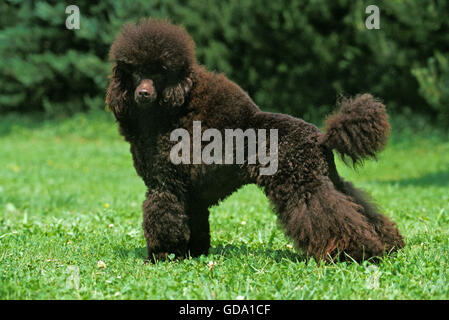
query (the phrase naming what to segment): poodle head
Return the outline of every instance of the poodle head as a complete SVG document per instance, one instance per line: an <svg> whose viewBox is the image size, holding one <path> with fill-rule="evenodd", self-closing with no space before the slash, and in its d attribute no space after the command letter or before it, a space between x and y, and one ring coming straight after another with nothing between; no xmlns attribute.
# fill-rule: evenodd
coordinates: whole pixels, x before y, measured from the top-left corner
<svg viewBox="0 0 449 320"><path fill-rule="evenodd" d="M196 64L194 42L183 28L172 24L164 20L146 19L138 23L125 24L110 49L110 58L114 63L107 94L106 101L116 116L124 113L134 106L140 107L155 106L180 106L184 104L186 96L190 90L193 83L190 76L192 67Z"/></svg>

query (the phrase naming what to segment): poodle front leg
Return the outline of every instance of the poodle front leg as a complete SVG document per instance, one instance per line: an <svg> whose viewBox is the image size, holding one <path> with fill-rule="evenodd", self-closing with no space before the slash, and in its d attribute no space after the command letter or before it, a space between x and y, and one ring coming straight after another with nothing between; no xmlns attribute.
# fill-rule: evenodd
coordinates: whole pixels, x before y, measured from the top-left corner
<svg viewBox="0 0 449 320"><path fill-rule="evenodd" d="M189 252L192 257L200 256L202 254L207 254L210 247L210 236L209 213L208 206L197 202L198 203L192 203L189 207L189 224L191 232L191 235L188 247Z"/></svg>
<svg viewBox="0 0 449 320"><path fill-rule="evenodd" d="M147 198L143 204L143 224L144 234L147 244L148 259L151 261L164 260L171 254L175 254L175 257L181 258L187 254L189 239L190 241L190 230L186 213L185 202L181 196L172 193L168 191L152 190L147 193Z"/></svg>

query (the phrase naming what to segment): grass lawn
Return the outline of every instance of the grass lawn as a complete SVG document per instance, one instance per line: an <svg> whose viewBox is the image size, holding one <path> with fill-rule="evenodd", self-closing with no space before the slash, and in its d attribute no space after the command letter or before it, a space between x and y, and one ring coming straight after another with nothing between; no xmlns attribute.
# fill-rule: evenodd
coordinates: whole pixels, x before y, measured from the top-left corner
<svg viewBox="0 0 449 320"><path fill-rule="evenodd" d="M141 226L141 206L145 191L144 184L134 171L128 145L121 138L110 115L95 113L58 121L46 121L33 117L2 116L0 123L0 299L234 299L238 298L251 299L449 299L449 140L436 134L415 134L393 135L392 141L376 162L371 160L356 172L338 162L340 173L371 193L386 213L396 221L407 242L406 248L374 265L367 262L360 264L353 263L319 264L295 252L290 241L285 238L261 190L252 185L245 187L211 210L212 247L208 256L188 260L161 262L155 265L144 265L145 243Z"/></svg>

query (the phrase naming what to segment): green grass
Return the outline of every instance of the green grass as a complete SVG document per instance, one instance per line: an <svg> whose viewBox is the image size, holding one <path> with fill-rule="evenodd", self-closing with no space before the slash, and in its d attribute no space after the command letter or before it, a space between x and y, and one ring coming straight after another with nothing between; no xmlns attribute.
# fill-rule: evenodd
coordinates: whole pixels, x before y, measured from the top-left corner
<svg viewBox="0 0 449 320"><path fill-rule="evenodd" d="M351 263L319 264L295 252L281 231L262 191L253 185L245 187L211 210L212 248L208 256L188 260L161 262L155 265L144 265L145 243L141 226L141 209L145 188L133 169L129 147L118 134L110 115L88 114L69 119L48 121L34 117L4 116L0 122L0 299L235 299L239 296L249 299L449 299L449 143L447 137L435 134L393 136L393 140L377 161L370 161L356 172L338 163L341 174L370 192L382 207L384 212L395 220L406 239L406 249L386 258L376 265L366 262L362 264Z"/></svg>

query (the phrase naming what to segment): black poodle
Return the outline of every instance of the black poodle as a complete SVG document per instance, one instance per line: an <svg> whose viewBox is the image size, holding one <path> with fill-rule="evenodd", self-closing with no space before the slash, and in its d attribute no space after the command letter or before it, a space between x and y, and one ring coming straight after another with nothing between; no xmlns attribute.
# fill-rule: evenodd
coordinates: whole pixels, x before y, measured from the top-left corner
<svg viewBox="0 0 449 320"><path fill-rule="evenodd" d="M359 261L404 247L404 242L394 223L380 213L365 194L337 174L332 149L355 164L369 157L375 157L375 153L384 147L389 131L388 119L384 105L369 94L364 94L351 99L342 99L339 111L327 118L325 134L316 127L302 120L287 115L262 112L242 89L223 75L210 72L196 62L194 42L184 29L163 20L148 19L136 24L126 24L110 48L110 58L114 63L106 100L118 123L121 133L130 144L135 167L148 189L143 206L143 228L150 260L164 259L173 252L177 257L195 256L207 253L210 246L209 207L231 194L243 185L253 183L263 187L287 235L293 239L296 246L317 259L352 259ZM202 134L210 128L216 134L226 136L226 129L258 132L262 129L278 134L258 141L255 149L250 148L248 134L245 141L248 157L243 161L195 161L195 147L189 146L180 163L173 160L173 148L179 147L179 141L173 139L173 132L185 132L194 140L198 123ZM267 162L253 162L249 150L258 150L252 155L262 159L262 152L268 145L273 160L272 173L262 174L264 169L268 170ZM236 156L239 151L235 142L232 151ZM215 150L214 155L226 154L224 150ZM199 147L203 148L208 144L203 140Z"/></svg>

